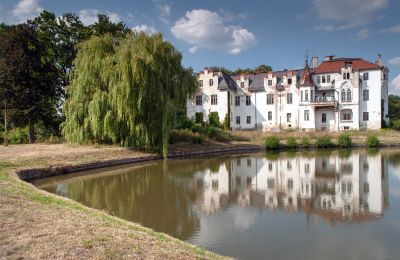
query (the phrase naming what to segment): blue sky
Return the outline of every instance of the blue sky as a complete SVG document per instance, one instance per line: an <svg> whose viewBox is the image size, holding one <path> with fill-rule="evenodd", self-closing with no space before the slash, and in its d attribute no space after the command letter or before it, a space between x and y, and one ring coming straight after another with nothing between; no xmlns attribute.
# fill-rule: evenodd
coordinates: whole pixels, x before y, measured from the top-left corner
<svg viewBox="0 0 400 260"><path fill-rule="evenodd" d="M326 55L335 55L339 57L361 57L374 62L378 53L382 54L384 64L390 68L390 92L400 94L400 0L343 0L251 1L229 0L224 1L206 0L197 1L191 0L144 0L140 1L118 0L111 1L99 0L0 0L0 22L11 24L21 22L38 14L41 10L46 9L59 15L66 12L76 12L86 24L94 23L97 12L107 14L115 21L124 21L128 27L149 32L161 31L166 39L170 41L182 52L184 65L193 67L197 71L206 66L218 65L233 69L240 67L254 67L260 64L267 64L272 66L274 70L303 67L306 52L310 56L319 56L320 60Z"/></svg>

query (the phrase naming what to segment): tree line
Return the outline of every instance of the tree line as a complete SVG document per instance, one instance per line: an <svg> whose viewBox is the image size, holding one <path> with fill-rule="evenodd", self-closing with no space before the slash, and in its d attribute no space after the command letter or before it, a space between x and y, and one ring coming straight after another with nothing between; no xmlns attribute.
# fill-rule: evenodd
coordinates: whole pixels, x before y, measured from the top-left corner
<svg viewBox="0 0 400 260"><path fill-rule="evenodd" d="M235 70L230 70L224 67L218 66L213 66L209 67L209 70L212 71L220 71L226 74L230 75L249 74L265 73L271 71L272 71L272 67L268 65L262 64L260 65L259 65L253 69L249 68L238 68Z"/></svg>

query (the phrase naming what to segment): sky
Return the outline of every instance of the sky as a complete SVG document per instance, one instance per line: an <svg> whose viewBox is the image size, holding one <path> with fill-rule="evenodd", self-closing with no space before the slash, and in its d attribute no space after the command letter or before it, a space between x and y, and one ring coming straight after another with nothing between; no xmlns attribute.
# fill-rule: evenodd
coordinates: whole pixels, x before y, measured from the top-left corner
<svg viewBox="0 0 400 260"><path fill-rule="evenodd" d="M318 56L320 61L327 55L336 55L336 57L359 57L374 62L380 53L384 64L389 67L390 93L400 94L400 0L274 0L268 1L252 0L196 0L112 0L0 0L0 22L11 24L23 22L38 15L44 8L58 15L68 12L77 13L86 25L95 22L97 13L105 13L115 22L122 21L130 28L150 33L162 32L165 39L171 42L183 55L183 65L198 71L207 66L222 66L232 70L238 68L255 67L261 64L271 65L274 70L303 68L306 56Z"/></svg>

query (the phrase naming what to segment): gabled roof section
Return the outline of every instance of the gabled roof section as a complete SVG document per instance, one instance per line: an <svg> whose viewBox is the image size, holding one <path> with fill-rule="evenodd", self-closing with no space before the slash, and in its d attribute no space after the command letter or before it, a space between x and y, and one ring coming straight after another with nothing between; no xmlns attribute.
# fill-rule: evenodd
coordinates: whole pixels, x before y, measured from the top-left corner
<svg viewBox="0 0 400 260"><path fill-rule="evenodd" d="M308 65L308 61L306 61L305 66L302 77L301 82L301 86L315 86L310 69Z"/></svg>
<svg viewBox="0 0 400 260"><path fill-rule="evenodd" d="M237 85L234 79L230 76L229 75L222 72L221 72L218 77L218 90L229 90L236 91L237 87Z"/></svg>
<svg viewBox="0 0 400 260"><path fill-rule="evenodd" d="M361 70L380 69L383 67L360 58L337 58L329 61L324 61L317 67L313 73L317 74L326 73L340 73L341 69L345 67L347 62L354 70Z"/></svg>

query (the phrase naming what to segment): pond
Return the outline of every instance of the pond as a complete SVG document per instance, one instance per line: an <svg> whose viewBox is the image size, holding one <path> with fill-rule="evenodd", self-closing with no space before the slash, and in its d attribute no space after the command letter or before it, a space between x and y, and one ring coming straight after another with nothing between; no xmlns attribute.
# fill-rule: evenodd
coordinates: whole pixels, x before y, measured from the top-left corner
<svg viewBox="0 0 400 260"><path fill-rule="evenodd" d="M220 254L243 259L400 259L400 152L392 150L342 150L338 151L294 153L233 155L204 158L160 161L132 166L128 165L84 172L71 175L38 180L33 183L41 189L67 197L93 208L101 209L119 217L171 235Z"/></svg>

